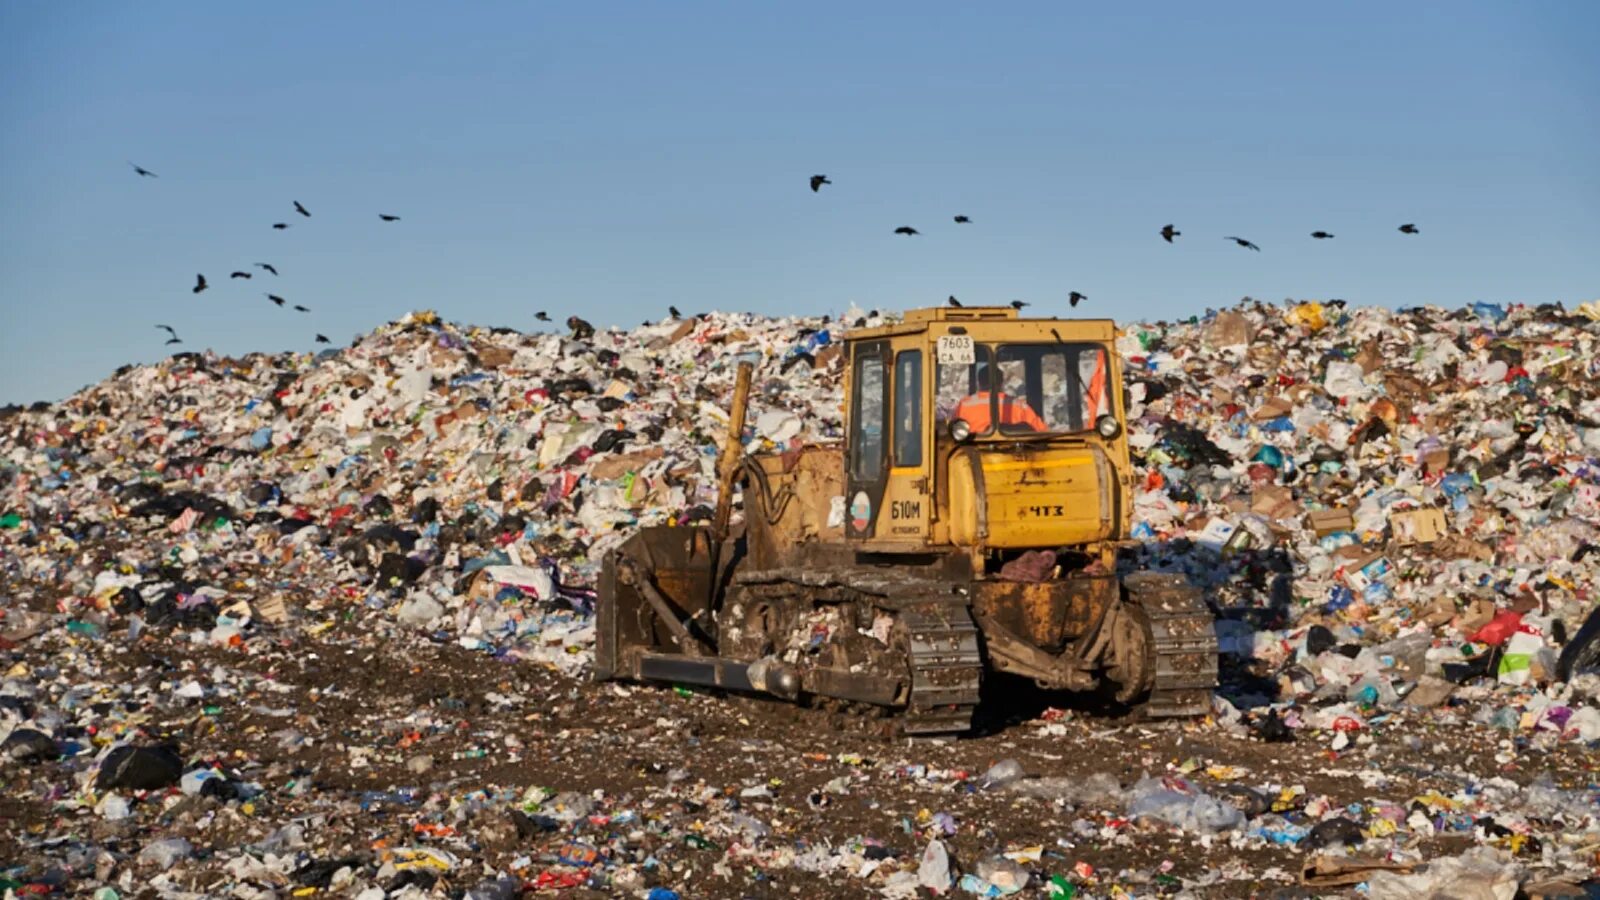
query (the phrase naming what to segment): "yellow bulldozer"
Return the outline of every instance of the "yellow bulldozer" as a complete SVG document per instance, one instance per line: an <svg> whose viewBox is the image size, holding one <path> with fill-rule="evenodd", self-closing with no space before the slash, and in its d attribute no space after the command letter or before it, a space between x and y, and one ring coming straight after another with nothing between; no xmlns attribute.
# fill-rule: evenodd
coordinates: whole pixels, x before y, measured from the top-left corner
<svg viewBox="0 0 1600 900"><path fill-rule="evenodd" d="M1199 591L1178 575L1143 572L1118 576L1117 553L1129 544L1132 478L1113 321L1024 318L1005 307L910 310L899 322L852 331L843 337L845 441L776 453L744 455L740 443L749 384L749 365L740 368L727 441L718 460L719 501L710 525L644 528L606 556L598 588L596 676L605 679L693 684L892 716L905 734L968 731L986 672L1010 673L1052 690L1105 693L1152 716L1189 716L1207 713L1218 669L1213 619ZM728 526L735 487L743 494L743 527Z"/></svg>

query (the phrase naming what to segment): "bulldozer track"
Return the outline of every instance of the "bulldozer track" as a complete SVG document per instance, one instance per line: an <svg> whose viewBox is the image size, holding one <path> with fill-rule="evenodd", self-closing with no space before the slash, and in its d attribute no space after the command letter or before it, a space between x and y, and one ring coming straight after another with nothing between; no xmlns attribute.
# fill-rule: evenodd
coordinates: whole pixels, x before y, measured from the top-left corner
<svg viewBox="0 0 1600 900"><path fill-rule="evenodd" d="M978 630L964 604L944 602L921 609L905 611L902 615L906 629L911 677L910 701L901 721L901 731L910 735L968 731L971 726L973 713L979 701L983 664Z"/></svg>
<svg viewBox="0 0 1600 900"><path fill-rule="evenodd" d="M812 570L792 568L740 574L734 581L748 586L786 584L815 589L842 589L881 608L894 611L902 624L909 679L908 704L896 714L900 733L911 735L967 732L979 701L984 665L980 632L963 597L950 594L947 584L871 570Z"/></svg>
<svg viewBox="0 0 1600 900"><path fill-rule="evenodd" d="M1149 717L1177 717L1202 715L1210 712L1212 689L1217 685L1218 647L1212 616L1200 591L1177 574L1138 573L1124 579L1130 601L1141 610L1145 618L1153 671L1148 698L1141 708Z"/></svg>

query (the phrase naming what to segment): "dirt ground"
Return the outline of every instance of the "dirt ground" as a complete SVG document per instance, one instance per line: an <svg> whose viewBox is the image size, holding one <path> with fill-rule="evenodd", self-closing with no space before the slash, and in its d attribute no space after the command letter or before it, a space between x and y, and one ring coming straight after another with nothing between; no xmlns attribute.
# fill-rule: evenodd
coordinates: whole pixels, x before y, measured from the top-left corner
<svg viewBox="0 0 1600 900"><path fill-rule="evenodd" d="M993 712L976 735L955 740L884 737L875 724L759 700L680 689L576 681L538 666L509 663L450 644L377 635L348 622L311 637L266 633L236 650L197 645L182 631L149 631L131 646L122 635L43 635L5 650L7 674L39 686L38 706L67 705L77 714L57 735L91 743L141 733L143 741L175 740L189 765L208 761L261 793L246 801L163 792L138 795L131 817L113 822L72 801L93 754L6 768L0 799L0 854L19 883L58 867L72 870L61 891L87 890L99 851L111 853L110 882L131 868L135 887L155 874L136 860L141 847L160 838L185 837L195 854L168 873L177 888L215 897L239 883L227 865L292 821L303 826L305 843L279 891L318 884L315 862L344 861L370 885L397 848L435 847L459 860L432 885L440 893L472 887L493 870L568 896L642 896L658 884L688 897L880 896L884 873L916 865L930 837L941 837L961 871L993 853L1037 848L1023 866L1035 874L1023 896L1045 896L1045 880L1059 874L1088 895L1313 896L1295 884L1307 853L1250 835L1250 826L1213 836L1126 816L1126 790L1144 775L1185 775L1195 786L1245 805L1279 802L1285 789L1304 788L1298 799L1344 808L1360 822L1433 793L1447 798L1496 777L1525 786L1543 774L1567 790L1594 786L1600 761L1577 742L1532 741L1441 713L1377 716L1342 753L1329 749L1333 734L1303 728L1292 743L1265 743L1204 721L1154 723L1097 715L1008 684L992 685ZM1466 828L1382 839L1436 858L1495 837ZM792 859L816 848L861 854L876 870L803 871ZM1020 761L1033 791L984 790L980 774L1004 758ZM1100 773L1116 778L1117 790L1075 802L1051 797ZM1532 822L1533 837L1554 847L1565 839L1557 824ZM572 865L586 848L599 855L592 868ZM386 886L429 879L401 870ZM204 696L186 697L176 688L192 680ZM1299 814L1294 798L1280 804L1291 822Z"/></svg>

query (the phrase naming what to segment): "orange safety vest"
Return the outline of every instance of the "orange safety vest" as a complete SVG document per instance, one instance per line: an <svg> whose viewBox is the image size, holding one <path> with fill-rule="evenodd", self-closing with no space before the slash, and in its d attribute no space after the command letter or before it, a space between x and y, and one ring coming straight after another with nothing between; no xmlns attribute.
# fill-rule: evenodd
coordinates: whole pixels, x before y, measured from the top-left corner
<svg viewBox="0 0 1600 900"><path fill-rule="evenodd" d="M988 431L992 425L990 392L980 391L961 400L955 409L954 416L967 422L974 434L980 434ZM1002 391L997 395L1000 412L1000 425L1026 425L1036 431L1044 432L1049 430L1048 426L1027 402L1014 399Z"/></svg>

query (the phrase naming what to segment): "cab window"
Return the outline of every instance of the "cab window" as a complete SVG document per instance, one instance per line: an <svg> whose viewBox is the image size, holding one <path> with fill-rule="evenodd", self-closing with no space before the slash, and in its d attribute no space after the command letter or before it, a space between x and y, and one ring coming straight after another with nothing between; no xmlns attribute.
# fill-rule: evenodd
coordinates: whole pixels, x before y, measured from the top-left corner
<svg viewBox="0 0 1600 900"><path fill-rule="evenodd" d="M974 352L975 362L971 364L956 364L940 363L937 368L937 378L935 402L935 423L942 430L956 417L956 412L963 402L988 389L987 380L990 352L986 345L977 345Z"/></svg>
<svg viewBox="0 0 1600 900"><path fill-rule="evenodd" d="M875 353L856 357L853 382L855 394L855 416L851 443L854 450L852 473L855 480L862 482L875 482L883 477L885 466L885 415L887 404L887 381L883 356Z"/></svg>
<svg viewBox="0 0 1600 900"><path fill-rule="evenodd" d="M976 436L997 432L1008 435L1079 432L1092 428L1097 417L1110 411L1108 357L1104 348L1096 343L1004 344L996 350L980 345L975 350L976 361L972 365L939 366L937 412L941 425L958 416L966 420Z"/></svg>
<svg viewBox="0 0 1600 900"><path fill-rule="evenodd" d="M921 401L922 353L919 349L899 352L895 358L894 403L895 407L894 466L915 467L922 465L922 405Z"/></svg>
<svg viewBox="0 0 1600 900"><path fill-rule="evenodd" d="M1107 355L1101 346L1093 344L1049 344L1045 345L1004 345L997 352L1006 394L1022 399L1042 420L1045 431L1055 433L1083 431L1093 427L1095 418L1109 409L1106 394L1109 376ZM1001 421L1002 434L1042 430Z"/></svg>

